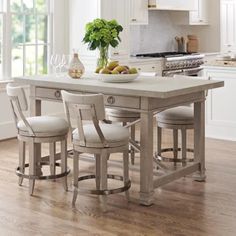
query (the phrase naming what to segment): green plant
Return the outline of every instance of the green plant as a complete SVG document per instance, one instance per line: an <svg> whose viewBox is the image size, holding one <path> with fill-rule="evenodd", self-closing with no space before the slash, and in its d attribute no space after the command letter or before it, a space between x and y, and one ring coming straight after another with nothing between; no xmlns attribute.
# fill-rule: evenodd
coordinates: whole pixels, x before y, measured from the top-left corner
<svg viewBox="0 0 236 236"><path fill-rule="evenodd" d="M86 24L86 32L84 37L83 40L84 43L88 44L88 48L91 50L95 50L98 49L100 53L100 57L98 61L98 66L106 66L107 64L108 54L108 50L109 46L115 47L118 46L118 45L121 40L119 36L120 32L124 30L122 26L118 24L116 20L112 20L108 21L104 19L95 19L95 20Z"/></svg>

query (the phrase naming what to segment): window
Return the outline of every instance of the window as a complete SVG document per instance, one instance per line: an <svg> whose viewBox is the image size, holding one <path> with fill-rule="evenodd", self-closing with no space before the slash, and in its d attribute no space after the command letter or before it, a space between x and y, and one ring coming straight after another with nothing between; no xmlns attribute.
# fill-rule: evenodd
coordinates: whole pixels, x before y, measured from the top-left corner
<svg viewBox="0 0 236 236"><path fill-rule="evenodd" d="M1 32L0 37L0 54L1 62L0 77L10 77L26 75L44 74L48 72L48 56L50 53L52 45L51 46L52 39L51 35L52 31L52 22L50 0L0 0L1 13L0 20L0 28Z"/></svg>

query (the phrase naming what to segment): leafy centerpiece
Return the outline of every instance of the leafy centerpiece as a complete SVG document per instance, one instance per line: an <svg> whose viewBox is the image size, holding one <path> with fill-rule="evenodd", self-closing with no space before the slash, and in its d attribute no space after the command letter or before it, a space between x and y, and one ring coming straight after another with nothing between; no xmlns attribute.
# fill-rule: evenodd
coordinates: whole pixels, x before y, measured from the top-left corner
<svg viewBox="0 0 236 236"><path fill-rule="evenodd" d="M91 50L95 50L98 49L99 51L99 57L97 62L97 66L101 68L106 67L108 62L108 54L109 46L116 48L121 40L119 36L120 32L124 31L122 26L118 24L116 20L112 20L108 21L104 19L95 19L94 21L90 22L86 25L86 31L85 35L83 39L83 42L88 44L88 48Z"/></svg>

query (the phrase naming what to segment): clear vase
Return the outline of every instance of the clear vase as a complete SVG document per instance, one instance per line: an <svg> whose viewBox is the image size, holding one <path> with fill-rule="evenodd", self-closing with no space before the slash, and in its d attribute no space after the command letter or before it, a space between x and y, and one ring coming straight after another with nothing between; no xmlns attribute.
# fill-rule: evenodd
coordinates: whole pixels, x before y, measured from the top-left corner
<svg viewBox="0 0 236 236"><path fill-rule="evenodd" d="M97 66L100 67L106 67L108 62L108 46L106 47L100 47L99 50L99 57L97 61Z"/></svg>
<svg viewBox="0 0 236 236"><path fill-rule="evenodd" d="M85 70L84 66L81 61L80 61L78 57L78 53L74 53L74 55L71 61L69 66L69 70L68 72L70 77L73 78L78 79L84 74Z"/></svg>

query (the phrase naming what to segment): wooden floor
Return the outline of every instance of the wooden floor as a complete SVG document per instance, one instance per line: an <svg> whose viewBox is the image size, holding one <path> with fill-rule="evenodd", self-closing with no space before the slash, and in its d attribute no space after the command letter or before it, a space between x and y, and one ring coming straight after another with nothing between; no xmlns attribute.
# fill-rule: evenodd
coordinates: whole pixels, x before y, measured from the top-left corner
<svg viewBox="0 0 236 236"><path fill-rule="evenodd" d="M0 142L0 235L58 235L134 235L189 235L208 235L221 236L236 235L236 143L207 139L206 144L207 183L194 182L190 177L183 178L155 191L155 204L149 208L138 205L138 176L135 171L131 171L132 182L131 197L132 203L127 204L123 194L109 196L108 205L108 212L103 213L96 196L79 196L76 208L72 208L71 203L72 195L71 174L69 180L71 190L65 194L60 181L36 181L35 197L28 196L28 181L25 180L22 187L17 186L17 178L13 171L18 162L18 149L16 140L11 140ZM82 161L81 171L93 170L93 164ZM118 159L118 155L111 159ZM71 159L68 164L71 166Z"/></svg>

